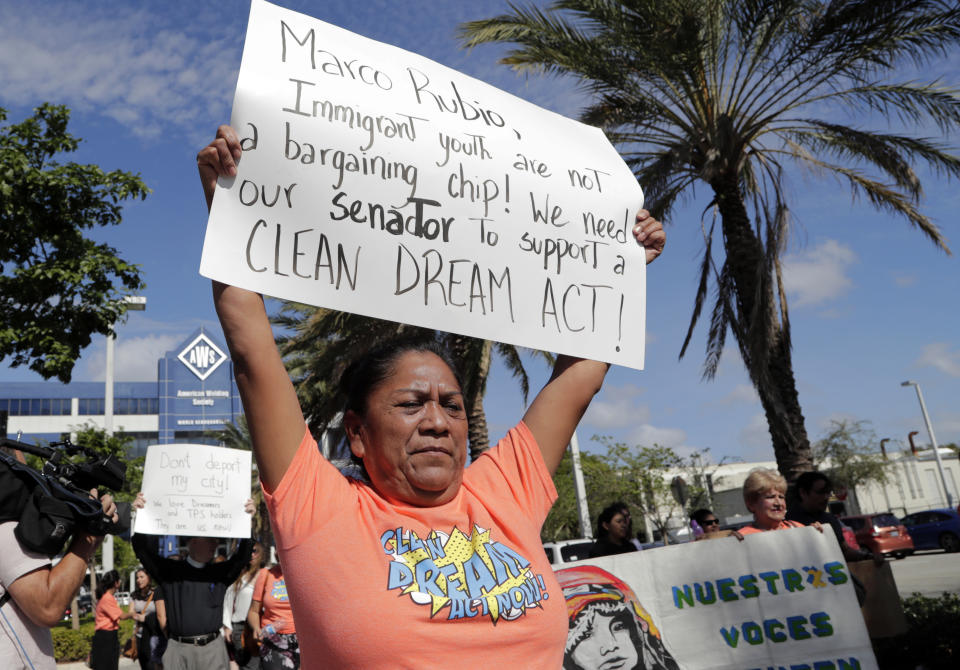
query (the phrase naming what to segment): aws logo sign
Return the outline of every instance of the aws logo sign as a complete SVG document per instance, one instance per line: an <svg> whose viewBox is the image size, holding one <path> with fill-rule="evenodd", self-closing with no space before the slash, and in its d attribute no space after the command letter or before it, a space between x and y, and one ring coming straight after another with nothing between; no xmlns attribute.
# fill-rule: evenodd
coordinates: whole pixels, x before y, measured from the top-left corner
<svg viewBox="0 0 960 670"><path fill-rule="evenodd" d="M178 358L199 380L204 380L218 368L227 358L226 354L209 339L202 332L178 354Z"/></svg>

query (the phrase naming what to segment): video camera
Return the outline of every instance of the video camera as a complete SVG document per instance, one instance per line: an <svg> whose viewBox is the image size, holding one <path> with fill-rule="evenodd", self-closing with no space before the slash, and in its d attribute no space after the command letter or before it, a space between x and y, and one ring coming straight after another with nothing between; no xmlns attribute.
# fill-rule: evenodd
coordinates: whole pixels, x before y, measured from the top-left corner
<svg viewBox="0 0 960 670"><path fill-rule="evenodd" d="M39 471L21 463L0 449L0 521L19 521L14 535L27 549L50 556L60 553L66 540L78 530L95 535L122 534L129 528L129 505L125 508L116 524L102 512L101 502L90 497L89 490L96 487L102 496L104 489L118 490L124 485L126 465L112 455L104 456L90 448L72 444L69 440L53 443L48 447L33 445L1 437L0 445L44 458L43 470ZM82 455L81 459L67 458Z"/></svg>

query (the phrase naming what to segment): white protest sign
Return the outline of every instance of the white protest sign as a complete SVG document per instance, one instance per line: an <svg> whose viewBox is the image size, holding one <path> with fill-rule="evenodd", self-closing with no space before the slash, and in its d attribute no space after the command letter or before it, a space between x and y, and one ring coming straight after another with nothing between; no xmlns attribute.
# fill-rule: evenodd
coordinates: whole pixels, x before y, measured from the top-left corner
<svg viewBox="0 0 960 670"><path fill-rule="evenodd" d="M848 571L833 533L804 528L748 535L742 543L731 537L576 562L557 570L571 623L565 654L571 668L601 667L600 659L624 658L623 667L642 667L648 670L764 670L775 667L796 670L876 670L877 665Z"/></svg>
<svg viewBox="0 0 960 670"><path fill-rule="evenodd" d="M206 445L177 443L149 446L146 454L142 485L146 506L137 511L134 532L138 533L217 537L250 538L251 520L243 507L251 492L251 452Z"/></svg>
<svg viewBox="0 0 960 670"><path fill-rule="evenodd" d="M277 297L365 315L642 368L644 356L645 294L645 255L630 233L644 197L633 175L601 131L540 108L428 59L259 0L253 0L231 119L245 149L236 178L220 180L208 224L200 271L207 277Z"/></svg>

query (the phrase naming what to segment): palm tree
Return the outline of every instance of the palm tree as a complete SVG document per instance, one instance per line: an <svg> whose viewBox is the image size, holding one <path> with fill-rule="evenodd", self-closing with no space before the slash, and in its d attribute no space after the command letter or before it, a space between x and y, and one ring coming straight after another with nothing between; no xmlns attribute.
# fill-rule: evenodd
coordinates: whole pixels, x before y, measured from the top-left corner
<svg viewBox="0 0 960 670"><path fill-rule="evenodd" d="M939 248L950 253L938 227L918 210L923 189L911 164L922 161L947 177L960 177L960 159L936 140L851 127L838 119L841 114L878 114L916 126L932 121L945 133L960 123L960 98L940 85L895 80L897 66L908 60L920 66L942 56L960 40L960 10L955 2L931 0L558 0L545 10L512 6L509 14L461 25L461 36L466 46L495 42L515 45L501 61L519 71L574 76L592 97L582 116L583 121L605 128L646 191L647 208L662 219L700 183L710 187L712 219L703 224L705 246L691 320L679 356L684 355L712 285L714 292L707 338L704 379L714 377L728 331L732 334L765 412L778 465L789 481L813 465L793 371L789 321L781 264L789 227L789 208L784 187L788 167L804 166L844 182L878 209L904 217Z"/></svg>
<svg viewBox="0 0 960 670"><path fill-rule="evenodd" d="M529 380L517 347L364 316L289 302L285 302L271 321L289 334L277 337L279 349L296 387L298 396L312 432L317 435L330 431L336 457L346 457L340 423L340 413L345 402L337 386L342 373L358 352L363 352L376 344L399 336L437 338L447 347L458 364L469 425L468 434L471 460L490 447L483 402L493 354L497 353L519 383L525 402L529 391ZM533 352L550 361L549 354Z"/></svg>

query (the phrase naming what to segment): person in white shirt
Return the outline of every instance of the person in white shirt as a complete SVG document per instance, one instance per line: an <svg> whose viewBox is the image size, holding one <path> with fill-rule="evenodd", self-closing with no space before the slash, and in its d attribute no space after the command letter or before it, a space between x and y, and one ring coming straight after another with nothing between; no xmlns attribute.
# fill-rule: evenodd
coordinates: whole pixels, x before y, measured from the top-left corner
<svg viewBox="0 0 960 670"><path fill-rule="evenodd" d="M243 634L258 572L265 565L266 557L265 547L261 543L255 542L248 567L227 590L224 601L223 616L224 635L231 653L231 668L235 666L241 670L260 670L260 655L249 647L253 642L253 632L249 630L247 636L248 642L245 649Z"/></svg>

